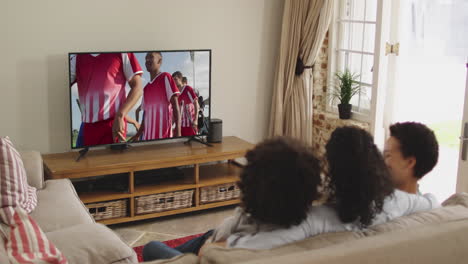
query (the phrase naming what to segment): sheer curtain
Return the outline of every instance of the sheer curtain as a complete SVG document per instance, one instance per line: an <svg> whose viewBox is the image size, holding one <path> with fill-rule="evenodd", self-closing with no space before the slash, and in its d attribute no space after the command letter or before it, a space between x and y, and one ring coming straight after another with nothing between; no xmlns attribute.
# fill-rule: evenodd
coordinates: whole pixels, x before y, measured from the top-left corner
<svg viewBox="0 0 468 264"><path fill-rule="evenodd" d="M309 144L312 142L312 98L313 84L312 69L329 27L333 11L334 0L285 0L279 59L276 72L271 110L270 129L270 136L285 135L300 139Z"/></svg>

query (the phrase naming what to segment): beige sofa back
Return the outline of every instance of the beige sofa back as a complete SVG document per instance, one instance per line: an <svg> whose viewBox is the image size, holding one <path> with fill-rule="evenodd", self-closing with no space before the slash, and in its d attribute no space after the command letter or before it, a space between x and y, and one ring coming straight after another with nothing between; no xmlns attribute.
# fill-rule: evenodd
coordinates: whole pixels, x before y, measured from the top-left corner
<svg viewBox="0 0 468 264"><path fill-rule="evenodd" d="M408 230L429 225L440 225L456 221L463 220L468 221L468 208L464 206L468 200L468 194L459 193L453 196L444 203L445 207L438 208L433 210L417 213L403 217L398 218L394 220L380 225L374 226L360 232L343 232L323 234L287 245L269 250L230 249L222 248L214 246L205 250L201 263L205 264L220 263L239 263L246 261L257 259L265 259L266 257L279 256L304 251L308 251L327 247L345 242L354 241L367 236L385 235L387 233L402 230ZM294 263L294 259L290 260Z"/></svg>
<svg viewBox="0 0 468 264"><path fill-rule="evenodd" d="M261 259L293 253L306 251L316 249L318 249L347 241L353 241L364 237L363 232L337 232L335 233L327 233L296 242L272 249L266 250L258 250L229 248L213 247L207 249L201 259L201 263L205 264L224 263L222 264L236 263L240 263L244 261L255 259Z"/></svg>
<svg viewBox="0 0 468 264"><path fill-rule="evenodd" d="M41 155L38 151L21 151L20 153L26 172L28 184L40 190L44 188L44 174L43 161Z"/></svg>
<svg viewBox="0 0 468 264"><path fill-rule="evenodd" d="M351 264L375 263L384 264L400 264L404 263L419 264L430 264L434 263L453 264L467 263L468 257L468 220L461 220L438 225L427 225L369 237L354 241L350 241L318 250L303 251L303 252L243 262L245 264L267 263L272 264L295 263L300 264L304 263L325 264L340 264L344 263Z"/></svg>

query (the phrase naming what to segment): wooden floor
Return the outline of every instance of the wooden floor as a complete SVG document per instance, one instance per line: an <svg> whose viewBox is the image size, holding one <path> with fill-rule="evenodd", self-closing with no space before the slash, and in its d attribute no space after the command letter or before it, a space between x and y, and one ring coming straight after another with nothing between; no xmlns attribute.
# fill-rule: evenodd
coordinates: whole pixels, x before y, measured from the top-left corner
<svg viewBox="0 0 468 264"><path fill-rule="evenodd" d="M126 243L133 247L143 245L153 240L162 241L175 239L195 234L203 233L220 225L224 219L232 215L234 210L235 206L228 206L226 207L218 208L170 216L160 218L143 220L134 222L118 224L109 226L112 230L119 234Z"/></svg>

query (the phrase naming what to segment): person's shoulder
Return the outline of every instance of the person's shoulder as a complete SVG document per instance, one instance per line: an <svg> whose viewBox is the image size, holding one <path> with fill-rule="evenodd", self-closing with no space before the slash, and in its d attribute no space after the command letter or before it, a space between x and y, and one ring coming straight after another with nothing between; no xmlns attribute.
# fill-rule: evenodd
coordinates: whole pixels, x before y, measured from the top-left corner
<svg viewBox="0 0 468 264"><path fill-rule="evenodd" d="M324 204L326 205L315 206L310 209L307 216L305 223L309 233L309 235L315 235L326 232L330 232L345 231L347 227L342 223L334 206L330 204Z"/></svg>
<svg viewBox="0 0 468 264"><path fill-rule="evenodd" d="M166 82L165 81L166 79L170 81L172 78L171 74L167 72L160 72L153 80L152 82L149 82L149 84L157 83L159 85Z"/></svg>
<svg viewBox="0 0 468 264"><path fill-rule="evenodd" d="M411 194L401 190L395 189L391 194L386 197L384 201L384 205L391 206L394 204L396 204L401 203L401 202L410 200L416 196L415 194Z"/></svg>
<svg viewBox="0 0 468 264"><path fill-rule="evenodd" d="M147 89L145 88L148 87L152 86L154 82L148 82L144 85L143 89Z"/></svg>
<svg viewBox="0 0 468 264"><path fill-rule="evenodd" d="M338 215L334 207L328 204L323 204L325 205L314 206L310 208L307 215L309 220L313 219L315 221L321 219L331 219L336 217Z"/></svg>
<svg viewBox="0 0 468 264"><path fill-rule="evenodd" d="M410 204L429 204L430 202L430 207L433 208L439 207L440 205L435 195L430 193L422 194L415 194L406 192L396 189L393 194L391 198L392 201L396 203L400 203L404 201L409 203Z"/></svg>
<svg viewBox="0 0 468 264"><path fill-rule="evenodd" d="M437 198L434 194L430 193L424 193L426 194L422 194L422 196L429 200L431 203L433 208L440 207L441 205Z"/></svg>
<svg viewBox="0 0 468 264"><path fill-rule="evenodd" d="M172 75L168 72L162 72L160 76L164 77L168 77L168 78L172 79Z"/></svg>
<svg viewBox="0 0 468 264"><path fill-rule="evenodd" d="M436 196L434 194L430 193L420 194L422 193L409 193L401 190L395 189L393 193L389 198L396 199L402 199L410 197L423 197L430 200L437 200Z"/></svg>
<svg viewBox="0 0 468 264"><path fill-rule="evenodd" d="M409 195L409 193L396 189L395 189L391 195L386 198L392 198L405 197Z"/></svg>

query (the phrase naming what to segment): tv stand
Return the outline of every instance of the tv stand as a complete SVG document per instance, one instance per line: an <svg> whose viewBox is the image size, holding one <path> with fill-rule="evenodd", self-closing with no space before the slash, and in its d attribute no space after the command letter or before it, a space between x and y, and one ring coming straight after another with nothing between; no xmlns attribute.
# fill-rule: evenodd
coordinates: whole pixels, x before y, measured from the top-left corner
<svg viewBox="0 0 468 264"><path fill-rule="evenodd" d="M205 195L209 189L221 194L233 191L228 188L218 186L232 186L239 181L239 176L242 170L235 159L243 157L248 150L255 146L237 137L223 137L222 143L212 143L213 147L208 147L198 144L185 144L181 142L174 142L158 144L132 146L132 151L115 152L109 149L96 149L89 152L82 162L75 162L77 152L58 153L42 155L46 179L81 179L74 182L88 182L95 185L99 181L107 180L109 189L82 189L78 194L82 202L91 210L108 212L114 210L121 212L116 216L96 220L103 224L115 224L203 210L212 208L239 204L241 199L237 196L226 196L221 199L210 200L211 195ZM143 198L159 194L163 195L177 192L193 192L192 203L187 207L170 209L156 212L142 212L138 203ZM160 182L142 181L148 175L151 180L158 175L153 174L153 170L174 168L182 170L183 174L165 177ZM125 185L123 189L120 184Z"/></svg>
<svg viewBox="0 0 468 264"><path fill-rule="evenodd" d="M213 147L213 145L209 143L205 140L203 140L201 136L195 135L197 136L193 136L189 138L185 143L184 141L184 144L188 144L193 141L203 144L210 147Z"/></svg>
<svg viewBox="0 0 468 264"><path fill-rule="evenodd" d="M76 162L80 162L78 161L85 156L88 152L89 151L89 147L85 147L85 148L79 151L79 155L76 160Z"/></svg>
<svg viewBox="0 0 468 264"><path fill-rule="evenodd" d="M117 150L122 151L127 149L130 148L130 144L127 143L127 142L123 142L125 143L115 144L110 145L110 149L113 150Z"/></svg>

